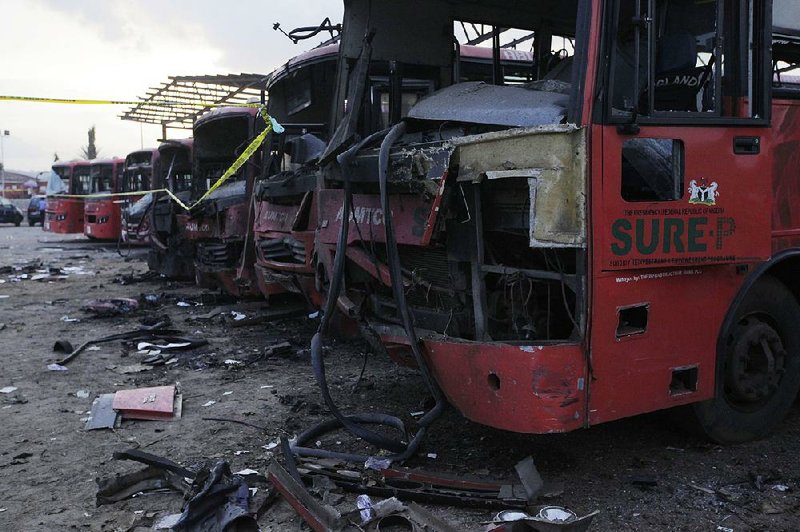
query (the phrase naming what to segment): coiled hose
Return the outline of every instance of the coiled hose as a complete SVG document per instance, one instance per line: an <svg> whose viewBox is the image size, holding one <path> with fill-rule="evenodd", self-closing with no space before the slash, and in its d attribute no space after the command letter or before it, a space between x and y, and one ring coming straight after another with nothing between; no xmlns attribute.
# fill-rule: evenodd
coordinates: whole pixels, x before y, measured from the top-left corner
<svg viewBox="0 0 800 532"><path fill-rule="evenodd" d="M400 260L394 230L388 192L388 166L390 149L406 131L406 124L402 122L389 129L373 134L337 157L337 161L341 169L344 188L343 215L331 279L321 323L311 342L311 357L314 374L326 404L335 419L326 421L302 433L292 444L292 452L301 456L329 457L349 461L364 461L369 457L362 455L336 452L301 446L307 441L340 426L367 442L396 454L386 457L393 462L402 462L415 454L429 427L444 409L445 401L440 389L432 376L420 349L411 315L406 304ZM340 293L345 271L347 244L352 203L352 194L348 167L359 150L384 136L379 153L379 182L381 201L385 219L386 247L393 293L413 353L427 386L435 401L434 407L419 420L417 432L409 442L387 437L368 428L362 424L375 424L393 427L405 433L404 425L398 417L385 414L375 414L343 415L334 403L327 384L323 355L323 338L327 331Z"/></svg>

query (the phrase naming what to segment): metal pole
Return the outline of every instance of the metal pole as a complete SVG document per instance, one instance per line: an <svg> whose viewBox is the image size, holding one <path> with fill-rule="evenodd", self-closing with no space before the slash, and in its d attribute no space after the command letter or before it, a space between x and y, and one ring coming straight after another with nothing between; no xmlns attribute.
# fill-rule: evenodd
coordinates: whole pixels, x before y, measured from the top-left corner
<svg viewBox="0 0 800 532"><path fill-rule="evenodd" d="M1 167L0 171L2 182L2 197L5 198L5 177L4 154L3 141L5 136L9 134L8 130L0 131L0 162L2 165L2 169Z"/></svg>

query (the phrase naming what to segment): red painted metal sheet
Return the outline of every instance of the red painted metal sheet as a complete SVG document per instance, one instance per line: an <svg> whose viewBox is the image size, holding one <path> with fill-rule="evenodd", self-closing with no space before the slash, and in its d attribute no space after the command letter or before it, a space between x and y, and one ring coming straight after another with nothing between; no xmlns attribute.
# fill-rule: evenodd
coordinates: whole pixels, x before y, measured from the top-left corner
<svg viewBox="0 0 800 532"><path fill-rule="evenodd" d="M91 237L103 240L115 240L120 237L121 227L121 207L120 200L112 198L104 198L102 199L87 199L85 203L84 212L85 225L84 230L84 234Z"/></svg>
<svg viewBox="0 0 800 532"><path fill-rule="evenodd" d="M48 197L45 217L46 219L44 229L49 232L64 234L79 233L84 233L84 200L81 198L61 198L57 197Z"/></svg>
<svg viewBox="0 0 800 532"><path fill-rule="evenodd" d="M300 205L281 205L264 201L257 201L255 209L256 209L254 226L254 232L277 232L290 233L298 213L300 209Z"/></svg>
<svg viewBox="0 0 800 532"><path fill-rule="evenodd" d="M582 345L524 346L507 344L425 339L423 343L433 374L450 402L466 417L481 424L521 433L547 433L564 432L582 427L585 421L586 395L586 364Z"/></svg>
<svg viewBox="0 0 800 532"><path fill-rule="evenodd" d="M774 140L773 157L774 162L773 191L774 204L772 214L773 243L772 250L776 253L788 248L800 247L800 210L796 205L797 198L800 197L800 181L796 177L800 168L800 101L781 101L773 105L772 115Z"/></svg>
<svg viewBox="0 0 800 532"><path fill-rule="evenodd" d="M603 157L603 174L594 178L595 193L601 190L603 211L595 218L597 244L603 257L600 267L604 270L623 270L645 268L684 267L765 260L770 256L771 210L760 207L769 205L772 199L772 160L771 143L764 129L758 128L655 126L643 126L635 138L619 134L614 126L603 129L603 151L593 150L593 157ZM642 139L664 139L678 141L682 147L683 179L680 198L666 201L625 201L622 191L623 159L622 152L624 144ZM761 153L756 155L733 155L734 137L750 136L761 138Z"/></svg>
<svg viewBox="0 0 800 532"><path fill-rule="evenodd" d="M392 195L389 200L398 244L422 245L426 227L432 208L432 203L424 198L414 195ZM352 243L362 239L377 242L385 242L384 222L385 218L379 195L353 194L353 211L350 223L348 243ZM343 190L327 189L318 192L321 216L319 234L322 242L328 244L336 244L343 217Z"/></svg>
<svg viewBox="0 0 800 532"><path fill-rule="evenodd" d="M205 238L213 238L215 235L212 229L212 224L210 220L203 218L190 218L188 214L176 215L178 225L182 227L185 237L190 240L199 240Z"/></svg>
<svg viewBox="0 0 800 532"><path fill-rule="evenodd" d="M173 418L174 413L175 385L167 386L120 390L115 393L112 405L113 409L119 411L124 418L131 419L156 420Z"/></svg>

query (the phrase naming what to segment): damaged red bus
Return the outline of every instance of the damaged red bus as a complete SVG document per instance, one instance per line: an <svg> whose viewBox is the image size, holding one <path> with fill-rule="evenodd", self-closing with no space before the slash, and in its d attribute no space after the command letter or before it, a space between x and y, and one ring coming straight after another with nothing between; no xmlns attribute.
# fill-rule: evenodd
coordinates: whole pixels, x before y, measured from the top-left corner
<svg viewBox="0 0 800 532"><path fill-rule="evenodd" d="M262 149L259 149L227 182L214 191L189 213L178 216L179 223L184 226L186 238L193 241L195 278L198 285L211 288L218 287L237 297L259 296L254 270L255 262L252 231L252 191L256 178L261 175ZM201 198L232 164L257 135L266 127L257 107L236 106L213 109L196 120L193 133L192 203Z"/></svg>
<svg viewBox="0 0 800 532"><path fill-rule="evenodd" d="M63 234L84 232L84 198L67 196L82 196L88 194L91 188L91 162L80 160L53 164L52 169L61 179L65 187L63 194L48 195L43 229L50 232Z"/></svg>
<svg viewBox="0 0 800 532"><path fill-rule="evenodd" d="M121 205L124 201L118 197L106 196L102 194L116 193L121 191L124 159L120 158L111 158L113 159L92 160L90 170L90 196L85 199L84 214L84 234L90 238L104 240L116 240L120 238L121 222ZM92 193L102 195L98 197L91 197Z"/></svg>
<svg viewBox="0 0 800 532"><path fill-rule="evenodd" d="M439 404L446 399L470 420L523 434L563 432L674 406L714 441L735 442L762 437L774 429L795 401L800 383L800 215L796 177L800 172L800 88L782 75L800 66L800 13L790 0L641 0L425 1L402 2L346 0L339 89L349 102L321 159L317 248L319 277L328 287L326 316L337 306L363 322L393 355L413 355ZM457 83L453 76L452 29L462 22L535 32L532 83ZM368 137L360 120L369 99L364 96L370 60L386 61L405 76L431 81L437 90L402 115L400 97L390 97L390 130ZM315 337L311 357L317 364L322 350ZM569 43L554 62L551 51Z"/></svg>
<svg viewBox="0 0 800 532"><path fill-rule="evenodd" d="M324 150L331 133L331 113L335 111L333 103L337 73L339 44L318 47L296 57L273 73L267 83L269 112L287 131L278 146L282 172L258 183L255 190L255 210L256 272L262 294L266 297L280 293L300 293L312 307L319 307L323 300L314 277L314 243L317 226L317 174L316 161ZM434 81L408 77L399 78L386 62L376 61L371 64L365 92L369 102L361 113L365 128L370 134L389 125L390 97L397 96L401 101L400 113L403 117L416 102L435 89ZM459 61L453 63L453 76L465 81L491 81L494 72L491 48L463 45L458 48ZM533 59L531 52L502 48L499 55L499 67L505 80L518 83L532 81L530 66ZM395 92L391 87L395 81L401 85Z"/></svg>
<svg viewBox="0 0 800 532"><path fill-rule="evenodd" d="M153 203L150 212L150 250L148 256L148 266L151 271L157 272L171 279L179 279L194 280L194 243L185 235L185 226L178 221L178 216L186 213L184 209L173 200L171 196L163 192L154 193ZM192 139L166 140L159 146L160 172L157 188L166 188L187 206L191 202L192 182Z"/></svg>
<svg viewBox="0 0 800 532"><path fill-rule="evenodd" d="M121 231L122 240L130 244L143 245L148 244L149 226L149 219L147 215L153 200L152 194L144 192L153 189L153 176L159 175L160 169L160 161L158 149L152 148L134 151L126 156L123 173L122 192L129 193L142 192L142 195L133 194L125 197L122 220Z"/></svg>
<svg viewBox="0 0 800 532"><path fill-rule="evenodd" d="M285 129L272 156L282 172L258 182L254 192L255 213L253 226L256 258L255 271L259 290L265 298L279 294L290 293L303 295L313 307L321 304L320 294L315 288L313 261L314 236L317 224L314 197L317 177L313 162L324 149L329 133L329 124L338 58L338 44L327 44L299 55L274 72L267 81L268 111Z"/></svg>

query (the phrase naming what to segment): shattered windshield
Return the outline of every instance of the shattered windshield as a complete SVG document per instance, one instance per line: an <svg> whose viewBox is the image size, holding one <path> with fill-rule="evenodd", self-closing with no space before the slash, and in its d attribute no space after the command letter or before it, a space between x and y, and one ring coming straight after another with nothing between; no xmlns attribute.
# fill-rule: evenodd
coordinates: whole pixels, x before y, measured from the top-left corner
<svg viewBox="0 0 800 532"><path fill-rule="evenodd" d="M215 183L241 154L250 143L257 132L262 130L264 126L263 120L258 119L255 134L251 130L253 116L240 114L218 117L196 125L194 131L194 163L192 183L193 196L198 197ZM258 166L259 151L233 175L229 177L228 182L242 180L246 178L248 170L252 171L253 165Z"/></svg>
<svg viewBox="0 0 800 532"><path fill-rule="evenodd" d="M343 59L339 75L346 75L347 88L338 111L338 127L323 158L337 151L356 133L363 136L397 123L407 117L419 120L473 124L501 127L521 127L575 121L579 84L573 82L573 75L586 69L576 66L586 34L578 30L579 10L586 0L542 0L511 5L500 1L450 2L445 0L398 2L371 2L367 0L354 0L346 4L345 30L340 47Z"/></svg>

